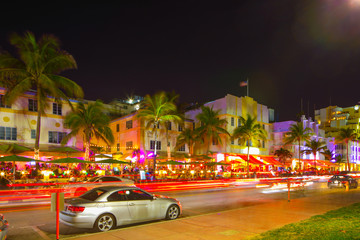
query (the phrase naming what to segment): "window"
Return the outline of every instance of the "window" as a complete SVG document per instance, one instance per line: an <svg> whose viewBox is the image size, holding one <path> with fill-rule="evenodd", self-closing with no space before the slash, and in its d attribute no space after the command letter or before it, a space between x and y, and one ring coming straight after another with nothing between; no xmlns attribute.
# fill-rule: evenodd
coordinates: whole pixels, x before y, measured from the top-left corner
<svg viewBox="0 0 360 240"><path fill-rule="evenodd" d="M153 198L152 196L140 190L135 190L135 189L133 190L126 190L126 194L127 198L129 201L134 200L152 200Z"/></svg>
<svg viewBox="0 0 360 240"><path fill-rule="evenodd" d="M232 138L231 142L232 146L234 144L234 140Z"/></svg>
<svg viewBox="0 0 360 240"><path fill-rule="evenodd" d="M178 151L180 151L184 152L185 150L185 145L181 145L183 146L179 147Z"/></svg>
<svg viewBox="0 0 360 240"><path fill-rule="evenodd" d="M171 130L172 124L171 126L171 122L168 122L167 126L168 130Z"/></svg>
<svg viewBox="0 0 360 240"><path fill-rule="evenodd" d="M117 143L117 152L121 151L120 150L120 143Z"/></svg>
<svg viewBox="0 0 360 240"><path fill-rule="evenodd" d="M133 126L133 124L132 120L128 120L130 121L126 121L126 129L131 129Z"/></svg>
<svg viewBox="0 0 360 240"><path fill-rule="evenodd" d="M234 117L231 117L231 126L234 126L235 125L235 121Z"/></svg>
<svg viewBox="0 0 360 240"><path fill-rule="evenodd" d="M31 139L36 139L36 130L35 129L31 129Z"/></svg>
<svg viewBox="0 0 360 240"><path fill-rule="evenodd" d="M111 194L107 199L109 201L126 201L127 199L126 195L126 191L125 190L121 190Z"/></svg>
<svg viewBox="0 0 360 240"><path fill-rule="evenodd" d="M217 139L213 139L212 144L213 145L218 145L219 143Z"/></svg>
<svg viewBox="0 0 360 240"><path fill-rule="evenodd" d="M118 124L116 124L116 132L119 132L120 128L120 125Z"/></svg>
<svg viewBox="0 0 360 240"><path fill-rule="evenodd" d="M37 112L38 111L38 107L37 100L29 99L28 100L28 110L33 112Z"/></svg>
<svg viewBox="0 0 360 240"><path fill-rule="evenodd" d="M155 148L155 141L154 140L150 140L150 149L154 150ZM161 141L157 141L157 145L156 148L157 150L161 150Z"/></svg>
<svg viewBox="0 0 360 240"><path fill-rule="evenodd" d="M183 129L181 125L178 126L178 131L181 132L183 131Z"/></svg>
<svg viewBox="0 0 360 240"><path fill-rule="evenodd" d="M54 103L53 104L53 114L58 115L62 115L62 104Z"/></svg>
<svg viewBox="0 0 360 240"><path fill-rule="evenodd" d="M126 143L126 150L131 150L133 147L133 142L131 141L127 142Z"/></svg>
<svg viewBox="0 0 360 240"><path fill-rule="evenodd" d="M62 140L66 135L68 133L64 132L58 132L54 131L50 131L48 132L49 138L49 143L55 143L60 144Z"/></svg>
<svg viewBox="0 0 360 240"><path fill-rule="evenodd" d="M238 119L238 127L242 126L241 125L241 119Z"/></svg>
<svg viewBox="0 0 360 240"><path fill-rule="evenodd" d="M12 140L16 141L17 139L17 128L7 127L0 127L0 140Z"/></svg>
<svg viewBox="0 0 360 240"><path fill-rule="evenodd" d="M11 105L9 105L5 104L4 97L4 95L0 95L0 107L5 108L11 108Z"/></svg>

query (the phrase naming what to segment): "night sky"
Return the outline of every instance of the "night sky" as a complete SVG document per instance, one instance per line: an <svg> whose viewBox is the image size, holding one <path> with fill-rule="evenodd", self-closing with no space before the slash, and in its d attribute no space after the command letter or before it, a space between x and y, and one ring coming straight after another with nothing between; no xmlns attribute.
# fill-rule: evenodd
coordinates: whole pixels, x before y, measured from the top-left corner
<svg viewBox="0 0 360 240"><path fill-rule="evenodd" d="M250 96L260 103L274 109L278 121L295 120L301 109L301 98L304 112L313 116L314 109L325 107L330 104L345 107L357 104L360 100L360 5L354 0L291 0L191 1L137 1L133 0L114 4L92 4L72 5L61 1L61 5L25 5L21 4L4 7L0 14L0 46L5 50L12 51L12 47L8 44L8 35L13 32L22 33L28 29L38 36L45 33L54 34L62 43L62 48L72 54L77 62L79 69L62 73L83 87L86 99L94 100L99 99L108 102L115 98L125 98L132 95L152 94L160 90L174 91L180 95L180 101L186 103L211 101L223 97L227 94L242 96L246 95L246 87L240 88L239 83L249 78Z"/></svg>

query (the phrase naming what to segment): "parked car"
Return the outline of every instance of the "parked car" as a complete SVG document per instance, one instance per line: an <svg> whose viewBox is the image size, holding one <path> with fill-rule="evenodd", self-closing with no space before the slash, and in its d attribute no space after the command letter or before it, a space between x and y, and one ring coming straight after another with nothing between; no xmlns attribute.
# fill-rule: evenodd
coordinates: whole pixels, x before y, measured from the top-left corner
<svg viewBox="0 0 360 240"><path fill-rule="evenodd" d="M358 187L358 183L357 180L352 177L348 175L333 175L328 181L328 186L330 189L334 187L346 187L346 183L350 184L349 185L349 188L356 188Z"/></svg>
<svg viewBox="0 0 360 240"><path fill-rule="evenodd" d="M122 178L114 176L97 176L83 182L70 183L70 184L63 186L66 190L66 194L72 196L76 197L81 195L83 194L90 189L102 186L110 186L114 185L123 186L135 186L133 180L125 178Z"/></svg>
<svg viewBox="0 0 360 240"><path fill-rule="evenodd" d="M3 214L0 214L0 240L4 240L7 239L7 234L9 226L8 222L7 221L4 217Z"/></svg>
<svg viewBox="0 0 360 240"><path fill-rule="evenodd" d="M93 228L98 231L107 231L117 226L162 219L168 219L170 220L178 218L182 211L181 205L179 201L173 198L149 193L137 187L117 186L104 186L95 188L78 197L65 200L65 209L60 212L60 221L69 226L80 228Z"/></svg>

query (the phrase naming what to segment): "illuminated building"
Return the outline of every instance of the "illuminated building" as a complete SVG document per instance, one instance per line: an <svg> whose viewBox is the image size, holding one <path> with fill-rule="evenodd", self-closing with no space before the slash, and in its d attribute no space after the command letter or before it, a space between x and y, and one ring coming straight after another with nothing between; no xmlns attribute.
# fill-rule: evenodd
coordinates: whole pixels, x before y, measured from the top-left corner
<svg viewBox="0 0 360 240"><path fill-rule="evenodd" d="M12 105L6 105L3 98L5 92L5 88L0 88L0 144L7 143L16 143L30 148L34 148L36 135L37 117L37 102L35 92L30 91L21 96ZM71 109L68 103L64 101L60 103L55 102L50 98L48 107L41 119L40 144L40 157L44 151L48 150L52 147L60 147L60 143L64 135L71 130L65 129L63 125L63 121L65 116ZM78 139L72 138L67 144L67 146L80 147L82 148L82 139Z"/></svg>
<svg viewBox="0 0 360 240"><path fill-rule="evenodd" d="M256 116L258 121L269 134L270 126L270 122L273 121L274 111L266 106L258 103L252 98L247 96L239 97L229 94L224 97L204 104L204 106L212 107L216 111L220 109L219 118L228 120L225 128L231 135L235 128L239 126L240 122L240 117L246 118L247 114L253 117ZM241 144L238 138L232 141L224 135L222 135L222 144L214 142L210 144L210 151L220 153L230 153L243 154L247 153L247 147L245 144ZM251 154L262 155L269 155L269 143L264 141L260 141L257 143L251 143L250 152ZM201 123L196 119L196 115L202 112L200 108L192 110L186 112L186 118L194 120L195 127L199 127ZM207 149L207 144L198 144L195 146L196 154L205 154Z"/></svg>
<svg viewBox="0 0 360 240"><path fill-rule="evenodd" d="M298 158L299 154L299 146L296 142L289 146L284 146L284 140L287 134L290 130L291 126L297 123L296 121L284 121L282 122L276 122L272 124L272 144L270 148L270 154L274 154L276 150L278 150L281 148L285 148L292 152L294 158ZM308 119L303 115L301 118L304 128L308 127L312 130L313 134L312 139L320 140L326 142L329 149L333 148L332 138L325 138L325 134L324 130L320 129L318 123L310 118ZM301 159L314 159L314 155L310 154L301 153ZM324 159L323 154L317 153L316 159ZM303 142L300 147L300 151L305 150L305 142Z"/></svg>
<svg viewBox="0 0 360 240"><path fill-rule="evenodd" d="M343 108L336 106L329 106L315 111L315 120L320 124L320 128L325 130L326 137L335 137L337 132L339 128L348 127L355 130L355 131L359 131L360 120L359 105Z"/></svg>
<svg viewBox="0 0 360 240"><path fill-rule="evenodd" d="M113 154L114 157L125 158L128 160L136 161L137 156L133 156L133 152L138 149L140 150L140 162L147 162L152 159L151 155L154 150L155 136L151 129L145 129L145 123L136 118L136 112L113 120L110 122L110 127L114 135L115 143L107 151ZM174 149L177 137L181 132L183 128L179 124L171 123L168 128L168 137L171 156L178 154L188 154L188 146L181 147L180 149ZM164 126L159 126L157 134L157 154L163 158L168 156L167 140ZM94 140L92 144L95 146L101 146L106 148L103 142ZM185 127L191 127L192 125L191 121L185 121Z"/></svg>
<svg viewBox="0 0 360 240"><path fill-rule="evenodd" d="M359 105L355 105L348 107L344 108L336 106L329 106L315 111L315 119L320 126L325 132L325 136L333 139L333 142L336 136L339 129L344 128L350 128L359 134L360 116L359 109ZM350 141L349 144L349 160L353 167L358 170L360 162L360 146L358 141ZM335 156L340 155L342 156L342 163L346 162L346 149L347 149L345 144L336 144L334 147Z"/></svg>

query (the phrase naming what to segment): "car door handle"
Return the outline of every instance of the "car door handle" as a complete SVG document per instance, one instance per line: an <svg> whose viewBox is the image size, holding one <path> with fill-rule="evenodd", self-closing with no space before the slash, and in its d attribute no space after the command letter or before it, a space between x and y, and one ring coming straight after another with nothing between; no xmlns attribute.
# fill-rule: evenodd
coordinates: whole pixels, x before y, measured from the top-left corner
<svg viewBox="0 0 360 240"><path fill-rule="evenodd" d="M132 203L129 203L129 206L134 206L136 204Z"/></svg>

